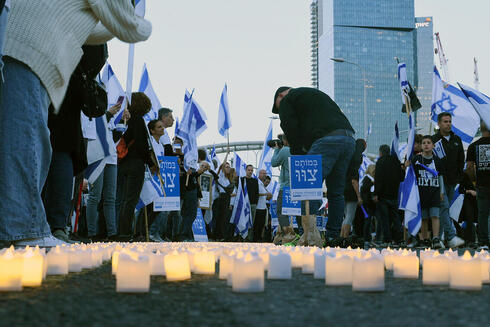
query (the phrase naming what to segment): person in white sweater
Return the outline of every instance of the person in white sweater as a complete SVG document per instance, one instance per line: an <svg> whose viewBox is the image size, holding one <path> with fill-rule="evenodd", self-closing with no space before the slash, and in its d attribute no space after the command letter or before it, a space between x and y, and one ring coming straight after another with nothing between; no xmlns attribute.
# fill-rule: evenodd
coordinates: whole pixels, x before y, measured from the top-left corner
<svg viewBox="0 0 490 327"><path fill-rule="evenodd" d="M51 156L51 149L47 121L49 104L52 103L57 113L63 100L70 78L82 55L81 46L85 44L102 44L115 37L125 42L134 43L148 39L152 30L151 23L136 15L130 0L11 0L4 47L4 80L0 87L0 240L20 246L25 245L54 246L63 242L52 237L41 199L41 191L47 175Z"/></svg>

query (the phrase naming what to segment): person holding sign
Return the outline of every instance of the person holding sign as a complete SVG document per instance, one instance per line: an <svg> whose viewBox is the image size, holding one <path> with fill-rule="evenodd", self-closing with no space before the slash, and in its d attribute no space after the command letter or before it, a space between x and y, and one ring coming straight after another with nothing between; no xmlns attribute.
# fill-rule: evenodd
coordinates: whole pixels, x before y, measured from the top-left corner
<svg viewBox="0 0 490 327"><path fill-rule="evenodd" d="M355 142L353 137L355 133L350 123L338 106L328 95L314 88L301 87L299 88L281 87L275 92L272 112L280 115L281 127L288 139L292 155L322 155L322 177L326 184L328 191L327 195L329 206L329 217L326 227L327 244L339 237L343 217L344 205L344 194L346 172L355 148ZM315 201L309 211L314 212L319 207Z"/></svg>

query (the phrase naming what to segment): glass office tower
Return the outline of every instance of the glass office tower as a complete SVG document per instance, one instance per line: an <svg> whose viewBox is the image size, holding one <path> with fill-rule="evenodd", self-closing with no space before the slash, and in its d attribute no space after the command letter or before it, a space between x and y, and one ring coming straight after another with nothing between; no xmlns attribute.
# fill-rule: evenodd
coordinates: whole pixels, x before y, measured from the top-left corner
<svg viewBox="0 0 490 327"><path fill-rule="evenodd" d="M357 138L364 137L364 87L366 91L367 126L372 125L372 133L368 139L368 153L377 153L380 144L390 144L394 134L394 124L398 120L401 143L407 140L408 120L407 115L401 112L402 101L397 76L397 59L407 64L407 77L412 84L416 81L415 46L416 37L415 33L414 0L318 0L318 35L319 39L318 58L318 75L319 89L330 95L345 113L355 130ZM344 62L334 62L329 58L343 58ZM367 80L363 80L363 69Z"/></svg>

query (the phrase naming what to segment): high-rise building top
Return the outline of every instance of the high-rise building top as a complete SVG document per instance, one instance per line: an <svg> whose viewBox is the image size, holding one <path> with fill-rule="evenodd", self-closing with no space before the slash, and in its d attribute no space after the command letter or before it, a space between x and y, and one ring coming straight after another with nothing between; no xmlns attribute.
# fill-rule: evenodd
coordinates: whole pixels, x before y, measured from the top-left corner
<svg viewBox="0 0 490 327"><path fill-rule="evenodd" d="M372 132L368 140L368 151L375 154L380 144L390 144L394 132L394 123L398 121L401 141L406 140L408 127L407 115L401 112L402 101L397 76L397 59L407 64L407 78L413 84L417 78L415 34L414 4L412 0L318 0L316 4L318 12L318 84L320 89L330 95L345 113L356 131L356 138L364 137L365 126L372 123ZM364 105L364 89L366 89L366 108ZM334 62L331 58L342 59ZM366 109L367 115L363 114Z"/></svg>
<svg viewBox="0 0 490 327"><path fill-rule="evenodd" d="M310 7L311 17L311 78L313 88L318 88L318 32L319 34L318 27L318 3L316 0L312 2Z"/></svg>

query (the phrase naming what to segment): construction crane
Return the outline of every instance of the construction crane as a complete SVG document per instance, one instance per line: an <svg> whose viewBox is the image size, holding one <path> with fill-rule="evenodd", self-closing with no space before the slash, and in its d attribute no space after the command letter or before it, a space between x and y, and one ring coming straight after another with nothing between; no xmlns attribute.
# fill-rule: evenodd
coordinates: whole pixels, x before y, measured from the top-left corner
<svg viewBox="0 0 490 327"><path fill-rule="evenodd" d="M475 56L474 58L474 86L476 90L479 90L479 83L480 85L479 79L477 63L477 60Z"/></svg>
<svg viewBox="0 0 490 327"><path fill-rule="evenodd" d="M443 78L445 81L450 82L450 80L448 68L447 63L447 59L443 50L441 41L439 36L439 32L435 33L436 41L435 55L436 53L439 57L440 67L443 74Z"/></svg>

